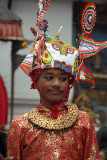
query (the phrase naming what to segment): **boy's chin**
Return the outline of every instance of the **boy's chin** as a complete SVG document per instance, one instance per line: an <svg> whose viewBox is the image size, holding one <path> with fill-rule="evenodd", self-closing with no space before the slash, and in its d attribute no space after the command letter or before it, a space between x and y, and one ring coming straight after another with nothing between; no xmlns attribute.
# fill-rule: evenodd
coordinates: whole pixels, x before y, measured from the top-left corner
<svg viewBox="0 0 107 160"><path fill-rule="evenodd" d="M64 101L63 100L63 98L52 98L47 100L51 101L49 102L56 103Z"/></svg>

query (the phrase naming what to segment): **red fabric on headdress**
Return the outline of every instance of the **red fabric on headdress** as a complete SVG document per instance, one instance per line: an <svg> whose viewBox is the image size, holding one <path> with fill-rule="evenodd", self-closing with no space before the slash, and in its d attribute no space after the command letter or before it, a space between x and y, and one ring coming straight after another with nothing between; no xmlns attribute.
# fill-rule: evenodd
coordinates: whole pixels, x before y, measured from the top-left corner
<svg viewBox="0 0 107 160"><path fill-rule="evenodd" d="M36 81L40 75L44 70L42 69L36 69L34 70L30 73L29 72L29 76L30 76L33 83L31 85L31 89L37 89L37 84L35 87Z"/></svg>

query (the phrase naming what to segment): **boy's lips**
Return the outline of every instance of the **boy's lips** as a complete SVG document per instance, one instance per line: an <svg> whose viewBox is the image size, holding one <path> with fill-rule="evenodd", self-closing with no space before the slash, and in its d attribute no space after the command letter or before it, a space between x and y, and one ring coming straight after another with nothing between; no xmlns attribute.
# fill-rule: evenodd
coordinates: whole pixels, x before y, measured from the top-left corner
<svg viewBox="0 0 107 160"><path fill-rule="evenodd" d="M49 89L48 91L53 94L59 94L63 92L62 90L55 90L51 89L53 90Z"/></svg>

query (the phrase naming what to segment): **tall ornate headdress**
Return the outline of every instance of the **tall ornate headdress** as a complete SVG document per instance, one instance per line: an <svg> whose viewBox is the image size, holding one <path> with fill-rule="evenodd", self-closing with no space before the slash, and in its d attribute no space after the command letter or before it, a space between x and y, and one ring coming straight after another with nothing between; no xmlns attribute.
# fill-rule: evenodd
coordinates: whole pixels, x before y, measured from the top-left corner
<svg viewBox="0 0 107 160"><path fill-rule="evenodd" d="M60 41L59 34L60 36L60 31L62 27L59 29L57 34L54 39L46 35L47 27L48 29L48 24L47 20L43 19L47 10L49 6L50 0L39 0L38 7L37 18L37 22L36 26L38 27L37 32L34 27L33 29L31 26L31 30L35 37L34 43L32 48L20 66L25 72L28 75L34 70L38 72L38 69L53 68L58 68L68 73L69 73L75 77L75 82L81 80L91 82L94 88L95 83L94 81L94 77L91 71L86 67L84 63L84 59L94 55L104 48L107 47L107 41L103 42L96 42L88 37L90 36L90 35L94 27L96 19L96 8L95 4L89 2L85 7L82 13L81 24L82 29L83 33L80 37L79 40L79 48L76 48L64 42ZM40 31L44 31L43 35Z"/></svg>

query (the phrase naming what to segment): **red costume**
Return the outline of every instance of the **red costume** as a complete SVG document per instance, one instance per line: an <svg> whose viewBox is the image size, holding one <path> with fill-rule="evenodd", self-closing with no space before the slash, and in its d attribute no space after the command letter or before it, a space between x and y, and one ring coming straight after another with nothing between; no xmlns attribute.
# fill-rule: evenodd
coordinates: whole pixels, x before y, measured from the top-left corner
<svg viewBox="0 0 107 160"><path fill-rule="evenodd" d="M16 160L43 160L41 159L48 160L82 160L100 160L99 152L97 143L96 139L96 135L93 123L91 119L87 113L78 110L77 106L73 104L66 103L66 104L60 107L59 106L58 117L57 119L53 119L51 115L51 112L40 104L39 104L37 108L32 109L30 112L20 116L20 117L14 119L11 124L10 129L8 136L7 152L8 156L14 156Z"/></svg>

